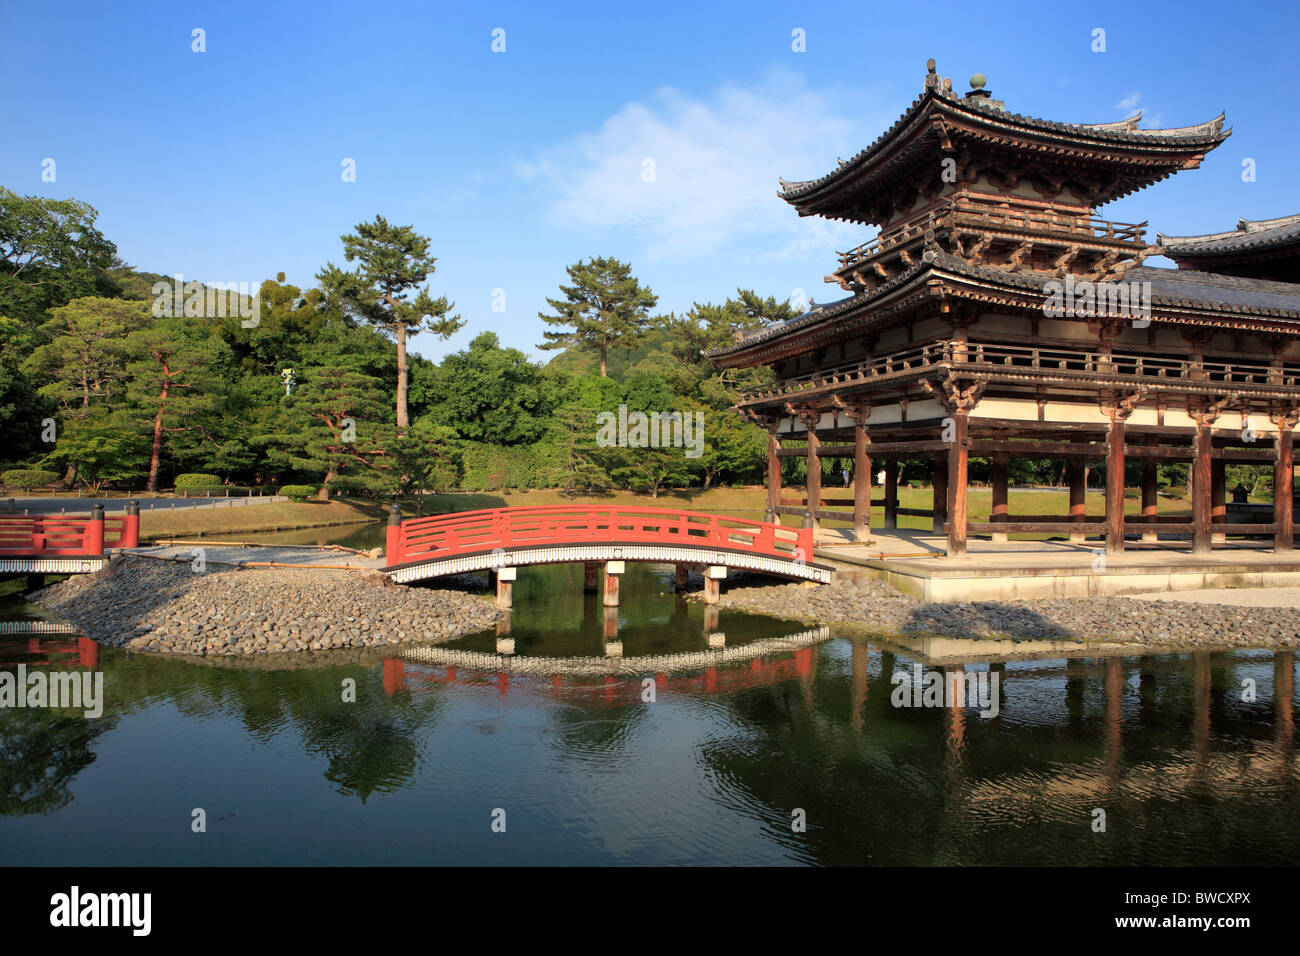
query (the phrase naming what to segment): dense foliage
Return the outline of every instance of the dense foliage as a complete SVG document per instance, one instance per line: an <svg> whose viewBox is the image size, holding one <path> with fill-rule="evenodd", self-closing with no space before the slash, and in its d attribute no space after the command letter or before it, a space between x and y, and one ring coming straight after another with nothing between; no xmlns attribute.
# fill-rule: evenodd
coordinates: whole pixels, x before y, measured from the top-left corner
<svg viewBox="0 0 1300 956"><path fill-rule="evenodd" d="M745 381L719 376L700 351L731 341L740 330L791 317L789 306L745 291L721 305L697 305L687 316L651 315L656 298L622 261L595 258L569 267L540 347L562 350L542 365L487 330L437 365L406 351L408 336L422 330L446 337L464 324L446 297L434 297L427 284L435 265L427 238L377 217L341 239L351 271L326 263L316 289L297 289L280 275L256 289L257 314L244 317L235 306L212 310L212 290L193 282L176 291L169 278L128 268L95 225L97 214L88 204L0 193L0 412L7 440L0 461L46 470L47 484L203 491L231 485L309 487L316 498L342 492L379 495L426 489L560 488L575 492L630 487L656 494L667 487L761 480L766 436L729 410ZM669 447L632 447L598 440L598 415L618 415L619 409L703 419L703 439L693 451L678 431Z"/></svg>

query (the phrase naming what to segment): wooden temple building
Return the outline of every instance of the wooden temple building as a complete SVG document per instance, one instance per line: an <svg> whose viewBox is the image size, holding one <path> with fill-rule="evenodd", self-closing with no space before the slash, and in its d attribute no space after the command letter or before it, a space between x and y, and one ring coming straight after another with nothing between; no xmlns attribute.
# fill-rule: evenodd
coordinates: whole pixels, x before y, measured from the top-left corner
<svg viewBox="0 0 1300 956"><path fill-rule="evenodd" d="M736 409L769 430L768 506L771 513L852 522L857 540L865 540L872 507L884 507L884 528L896 528L899 513L931 516L952 557L966 554L967 536L1042 532L1105 537L1107 552L1119 552L1129 540L1181 537L1202 554L1236 536L1270 534L1278 552L1293 548L1292 433L1300 407L1300 216L1240 223L1236 232L1145 240L1146 225L1098 219L1096 208L1198 164L1230 135L1222 116L1185 128L1145 130L1138 119L1080 126L1011 113L973 77L971 92L957 95L930 62L922 93L894 125L872 144L815 181L782 182L780 196L800 213L879 227L878 237L841 255L830 281L848 294L788 321L754 330L707 354L717 368L770 367L776 380L747 392ZM1062 459L1069 483L1069 514L1010 514L1007 503L1008 460L1014 456ZM1252 525L1227 523L1225 467L1229 462L1272 466L1278 489L1272 515ZM1192 517L1157 516L1157 463L1191 463ZM899 461L919 459L933 462L933 510L900 512L897 496ZM966 514L969 457L990 459L993 507L989 522L971 522ZM853 496L823 495L822 458L854 459ZM1085 513L1085 467L1105 462L1105 514ZM806 487L782 490L781 460L791 456L807 457ZM1124 474L1141 475L1141 505L1124 515ZM886 472L882 499L871 500L872 468ZM1144 266L1149 255L1169 256L1178 269Z"/></svg>

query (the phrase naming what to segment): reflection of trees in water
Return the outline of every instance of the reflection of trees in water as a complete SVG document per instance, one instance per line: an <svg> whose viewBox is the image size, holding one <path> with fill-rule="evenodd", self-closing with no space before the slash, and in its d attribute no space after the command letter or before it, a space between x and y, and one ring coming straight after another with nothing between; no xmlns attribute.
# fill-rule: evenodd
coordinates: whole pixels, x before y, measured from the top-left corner
<svg viewBox="0 0 1300 956"><path fill-rule="evenodd" d="M293 728L299 735L307 752L324 754L329 761L324 776L343 793L366 799L372 792L397 790L413 778L418 768L421 738L440 705L435 695L386 694L378 653L338 666L273 670L214 666L105 649L99 663L105 675L104 715L94 721L48 709L6 709L0 717L0 814L47 813L70 802L69 782L96 758L92 748L98 736L116 725L117 716L168 703L193 719L237 718L252 738L267 743ZM356 680L356 703L342 701L344 678Z"/></svg>
<svg viewBox="0 0 1300 956"><path fill-rule="evenodd" d="M437 695L386 694L380 664L286 671L231 670L186 665L172 700L181 712L195 717L229 714L239 717L252 736L266 743L292 726L300 735L307 752L324 754L329 761L324 777L336 785L340 793L359 796L363 802L375 791L392 792L410 781L416 773L424 730L441 706ZM343 682L347 677L356 680L356 702L343 702Z"/></svg>
<svg viewBox="0 0 1300 956"><path fill-rule="evenodd" d="M49 708L6 709L0 717L0 816L15 816L50 813L69 804L72 798L69 786L76 775L97 759L91 747L97 738L116 723L106 716L93 720L87 719L80 713L70 714Z"/></svg>

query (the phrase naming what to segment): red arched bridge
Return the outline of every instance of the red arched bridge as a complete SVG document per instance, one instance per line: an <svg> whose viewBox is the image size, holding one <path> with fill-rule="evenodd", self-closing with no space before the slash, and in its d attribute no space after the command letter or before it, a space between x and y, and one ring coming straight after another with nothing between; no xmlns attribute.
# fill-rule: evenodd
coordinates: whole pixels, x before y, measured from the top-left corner
<svg viewBox="0 0 1300 956"><path fill-rule="evenodd" d="M139 538L139 502L131 501L123 514L106 517L102 506L96 505L89 515L42 515L30 516L0 515L0 576L88 573L99 570L107 560L106 548L138 548Z"/></svg>
<svg viewBox="0 0 1300 956"><path fill-rule="evenodd" d="M597 565L605 564L605 604L617 605L617 581L626 561L677 564L679 586L684 585L690 565L705 567L706 600L716 600L718 584L728 568L817 583L830 583L832 568L812 563L813 528L787 528L770 522L667 509L591 505L501 508L402 520L399 506L393 505L387 532L386 573L399 583L482 570L496 572L499 603L509 607L513 570L519 566L581 562L587 566L587 584L594 589Z"/></svg>

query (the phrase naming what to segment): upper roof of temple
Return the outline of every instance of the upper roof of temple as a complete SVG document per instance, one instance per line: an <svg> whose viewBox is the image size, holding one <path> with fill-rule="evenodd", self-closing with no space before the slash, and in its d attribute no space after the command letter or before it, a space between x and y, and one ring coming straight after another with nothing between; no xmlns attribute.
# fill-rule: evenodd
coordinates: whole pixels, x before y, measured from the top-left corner
<svg viewBox="0 0 1300 956"><path fill-rule="evenodd" d="M1210 234L1187 236L1169 236L1157 233L1157 244L1161 246L1164 254L1176 260L1201 256L1216 256L1248 250L1260 250L1300 242L1300 213L1266 220L1240 219L1235 230Z"/></svg>
<svg viewBox="0 0 1300 956"><path fill-rule="evenodd" d="M1175 261L1181 269L1195 269L1234 275L1291 282L1300 281L1300 213L1267 220L1239 219L1236 230L1195 236L1168 236L1157 233L1157 245L1162 253Z"/></svg>
<svg viewBox="0 0 1300 956"><path fill-rule="evenodd" d="M923 91L896 123L873 143L820 179L803 182L781 181L780 195L801 214L881 225L912 206L921 194L939 191L954 176L968 182L982 176L1010 191L1023 183L1047 199L1069 192L1071 200L1094 208L1168 177L1177 171L1198 166L1207 152L1219 145L1232 132L1223 128L1224 114L1197 125L1171 129L1139 130L1140 113L1123 121L1094 124L1062 123L1011 113L984 88L984 76L972 76L972 90L963 96L952 92L950 80L940 81L931 59Z"/></svg>

